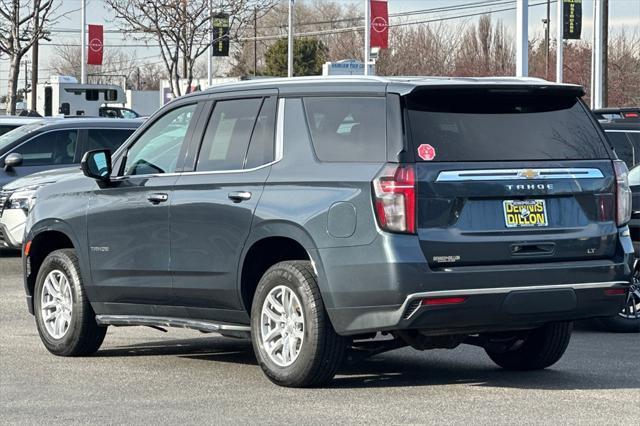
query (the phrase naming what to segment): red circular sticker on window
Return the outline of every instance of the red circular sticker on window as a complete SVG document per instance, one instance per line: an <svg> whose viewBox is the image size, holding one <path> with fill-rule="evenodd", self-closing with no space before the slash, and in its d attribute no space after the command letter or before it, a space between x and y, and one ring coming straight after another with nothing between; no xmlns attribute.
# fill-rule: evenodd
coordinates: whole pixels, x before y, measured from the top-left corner
<svg viewBox="0 0 640 426"><path fill-rule="evenodd" d="M429 144L421 144L418 148L418 154L421 159L426 161L430 161L434 159L436 155L436 152L434 147Z"/></svg>

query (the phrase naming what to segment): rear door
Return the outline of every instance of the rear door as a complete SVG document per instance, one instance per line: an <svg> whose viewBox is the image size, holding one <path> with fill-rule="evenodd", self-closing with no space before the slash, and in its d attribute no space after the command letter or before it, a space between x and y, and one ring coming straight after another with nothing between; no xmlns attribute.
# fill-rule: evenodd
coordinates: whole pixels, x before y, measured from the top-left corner
<svg viewBox="0 0 640 426"><path fill-rule="evenodd" d="M479 89L419 90L406 98L406 115L411 144L416 160L418 233L424 253L432 267L506 264L608 258L614 255L617 232L615 221L615 180L610 151L602 133L574 93L560 91L550 93L534 89L509 90Z"/></svg>
<svg viewBox="0 0 640 426"><path fill-rule="evenodd" d="M275 129L277 92L237 95L231 98L218 98L213 102L206 121L192 145L193 171L183 173L176 183L175 194L170 203L171 251L171 267L177 303L190 308L190 314L195 317L227 321L238 321L232 312L241 308L237 284L238 267L241 253L250 230L254 212L261 195L272 164L275 160Z"/></svg>

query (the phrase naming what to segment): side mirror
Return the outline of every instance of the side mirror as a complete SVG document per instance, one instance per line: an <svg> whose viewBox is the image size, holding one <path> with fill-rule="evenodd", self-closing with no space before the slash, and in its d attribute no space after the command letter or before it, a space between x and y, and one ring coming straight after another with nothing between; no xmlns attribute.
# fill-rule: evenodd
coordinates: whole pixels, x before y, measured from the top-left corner
<svg viewBox="0 0 640 426"><path fill-rule="evenodd" d="M19 153L11 153L5 158L4 163L4 170L8 172L9 171L10 171L15 167L21 165L23 161L23 156Z"/></svg>
<svg viewBox="0 0 640 426"><path fill-rule="evenodd" d="M109 182L112 172L111 154L110 150L93 150L85 153L81 162L81 168L85 176L103 182Z"/></svg>

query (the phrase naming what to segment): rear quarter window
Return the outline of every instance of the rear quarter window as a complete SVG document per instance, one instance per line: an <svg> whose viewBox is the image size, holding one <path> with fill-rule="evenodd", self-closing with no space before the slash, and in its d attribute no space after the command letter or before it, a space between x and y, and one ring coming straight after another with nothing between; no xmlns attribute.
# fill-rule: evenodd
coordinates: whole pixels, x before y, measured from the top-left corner
<svg viewBox="0 0 640 426"><path fill-rule="evenodd" d="M505 161L581 159L610 159L610 152L592 120L578 98L570 94L527 91L469 90L449 89L445 90L423 90L406 97L406 104L409 128L415 151L422 144L430 144L435 150L433 161Z"/></svg>
<svg viewBox="0 0 640 426"><path fill-rule="evenodd" d="M386 161L386 105L385 98L379 97L306 97L303 101L314 150L320 161L372 162Z"/></svg>

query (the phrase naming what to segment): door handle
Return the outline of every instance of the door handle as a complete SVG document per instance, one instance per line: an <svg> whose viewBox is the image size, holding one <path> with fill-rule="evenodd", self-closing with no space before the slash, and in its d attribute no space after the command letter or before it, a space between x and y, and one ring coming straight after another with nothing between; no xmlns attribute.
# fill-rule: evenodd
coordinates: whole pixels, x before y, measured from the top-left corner
<svg viewBox="0 0 640 426"><path fill-rule="evenodd" d="M245 191L235 191L237 192L232 192L228 194L228 198L233 201L237 203L244 201L250 200L252 195L251 192Z"/></svg>
<svg viewBox="0 0 640 426"><path fill-rule="evenodd" d="M157 204L168 201L168 194L164 193L153 193L155 194L150 194L147 198L147 200L153 204Z"/></svg>

